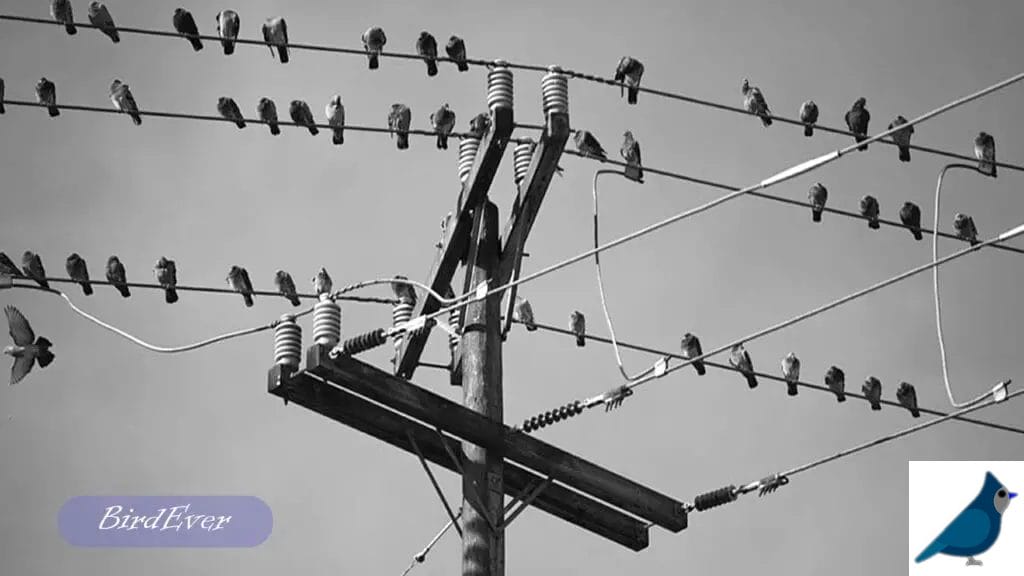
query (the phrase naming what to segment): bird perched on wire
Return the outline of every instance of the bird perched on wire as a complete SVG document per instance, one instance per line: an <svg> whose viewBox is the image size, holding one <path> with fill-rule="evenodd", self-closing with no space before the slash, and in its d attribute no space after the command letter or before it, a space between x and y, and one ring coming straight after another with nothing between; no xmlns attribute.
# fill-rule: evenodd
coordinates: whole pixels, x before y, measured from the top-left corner
<svg viewBox="0 0 1024 576"><path fill-rule="evenodd" d="M915 240L922 241L921 218L921 210L914 202L906 201L899 212L900 219L903 224L908 227Z"/></svg>
<svg viewBox="0 0 1024 576"><path fill-rule="evenodd" d="M628 130L624 132L623 143L620 149L620 154L627 164L623 174L629 179L639 183L643 183L643 174L640 147L638 142L634 137L631 131Z"/></svg>
<svg viewBox="0 0 1024 576"><path fill-rule="evenodd" d="M93 294L93 289L91 285L86 262L78 253L73 253L67 257L65 264L65 268L69 278L78 282L82 288L84 294L88 296Z"/></svg>
<svg viewBox="0 0 1024 576"><path fill-rule="evenodd" d="M50 117L55 117L60 115L60 111L56 104L56 97L55 84L43 76L35 86L36 97L38 103L46 106Z"/></svg>
<svg viewBox="0 0 1024 576"><path fill-rule="evenodd" d="M430 121L434 130L437 132L437 140L436 144L438 149L448 149L448 143L449 135L454 129L456 122L456 115L450 108L448 103L444 103L438 110L430 115Z"/></svg>
<svg viewBox="0 0 1024 576"><path fill-rule="evenodd" d="M682 338L680 343L681 351L681 355L687 360L698 358L703 355L700 340L696 335L688 332ZM703 360L695 360L692 364L698 375L706 375L706 367Z"/></svg>
<svg viewBox="0 0 1024 576"><path fill-rule="evenodd" d="M272 135L280 135L279 121L278 114L275 102L269 98L262 97L257 104L257 114L261 121L266 122Z"/></svg>
<svg viewBox="0 0 1024 576"><path fill-rule="evenodd" d="M624 83L627 91L627 100L628 104L633 105L637 104L640 83L644 72L644 65L638 60L629 56L623 56L620 60L617 66L614 78L614 82ZM620 98L624 87L620 84Z"/></svg>
<svg viewBox="0 0 1024 576"><path fill-rule="evenodd" d="M46 279L47 276L39 255L27 250L23 255L22 262L22 269L27 278L32 279L44 289L50 289L49 283Z"/></svg>
<svg viewBox="0 0 1024 576"><path fill-rule="evenodd" d="M911 412L913 418L919 418L920 414L915 387L907 382L902 382L897 389L897 399L900 404Z"/></svg>
<svg viewBox="0 0 1024 576"><path fill-rule="evenodd" d="M115 44L120 42L120 36L113 19L107 7L101 2L94 0L88 5L88 16L90 23L98 28L101 32L109 37Z"/></svg>
<svg viewBox="0 0 1024 576"><path fill-rule="evenodd" d="M911 136L916 132L914 126L908 126L891 134L892 141L897 144L899 152L899 160L902 162L911 162L910 145ZM907 119L899 114L888 127L888 131L908 123Z"/></svg>
<svg viewBox="0 0 1024 576"><path fill-rule="evenodd" d="M482 139L489 130L491 126L491 122L489 114L485 113L481 113L470 120L469 131L474 137Z"/></svg>
<svg viewBox="0 0 1024 576"><path fill-rule="evenodd" d="M408 282L408 277L401 275L395 275L391 283L391 287L394 294L400 301L411 305L415 305L417 301L417 297L413 285Z"/></svg>
<svg viewBox="0 0 1024 576"><path fill-rule="evenodd" d="M439 241L435 245L436 248L441 249L444 247L445 242L447 238L448 228L453 215L450 210L447 215L440 220L440 228L441 232Z"/></svg>
<svg viewBox="0 0 1024 576"><path fill-rule="evenodd" d="M843 370L833 365L827 370L824 378L826 386L837 396L837 402L846 402L845 389L845 375Z"/></svg>
<svg viewBox="0 0 1024 576"><path fill-rule="evenodd" d="M66 31L68 35L74 35L78 32L74 23L73 10L70 0L51 0L50 5L50 13L56 22L63 23Z"/></svg>
<svg viewBox="0 0 1024 576"><path fill-rule="evenodd" d="M578 311L574 311L571 315L570 320L570 328L576 338L576 345L579 347L584 347L586 341L585 337L586 331L586 324L584 315Z"/></svg>
<svg viewBox="0 0 1024 576"><path fill-rule="evenodd" d="M771 126L772 122L771 113L761 90L757 87L751 87L749 83L748 79L744 79L741 87L741 91L744 96L744 106L745 110L760 117L762 122L765 127Z"/></svg>
<svg viewBox="0 0 1024 576"><path fill-rule="evenodd" d="M55 358L51 351L52 343L47 339L41 336L37 338L27 320L16 307L7 305L5 311L9 326L9 332L14 344L5 347L3 353L14 358L14 363L11 370L10 386L20 382L31 370L36 362L40 368L46 368Z"/></svg>
<svg viewBox="0 0 1024 576"><path fill-rule="evenodd" d="M456 35L451 35L445 47L446 54L456 63L458 71L465 72L470 69L466 60L466 49L464 40Z"/></svg>
<svg viewBox="0 0 1024 576"><path fill-rule="evenodd" d="M277 51L281 64L285 64L289 62L289 52L287 26L285 19L281 17L276 18L268 18L262 26L262 32L265 43L267 44L273 57L275 46Z"/></svg>
<svg viewBox="0 0 1024 576"><path fill-rule="evenodd" d="M199 37L199 31L196 23L191 13L183 8L176 8L174 12L172 23L175 30L189 41L195 52L202 50L203 46L201 39Z"/></svg>
<svg viewBox="0 0 1024 576"><path fill-rule="evenodd" d="M368 66L370 70L379 69L379 57L382 52L387 40L383 29L379 27L371 27L364 32L361 38L364 49L367 53L368 57Z"/></svg>
<svg viewBox="0 0 1024 576"><path fill-rule="evenodd" d="M961 213L957 213L954 219L953 226L958 238L969 242L972 246L979 243L978 236L978 232L972 217Z"/></svg>
<svg viewBox="0 0 1024 576"><path fill-rule="evenodd" d="M118 79L114 79L111 84L110 89L110 98L114 106L120 111L129 115L136 126L141 125L142 121L138 106L128 85Z"/></svg>
<svg viewBox="0 0 1024 576"><path fill-rule="evenodd" d="M320 132L317 127L311 111L307 103L301 100L294 100L290 102L289 113L293 122L299 125L304 126L308 129L311 135L316 135Z"/></svg>
<svg viewBox="0 0 1024 576"><path fill-rule="evenodd" d="M869 228L874 229L880 229L880 224L879 220L880 206L878 200L874 197L870 195L866 195L861 198L859 205L861 217L862 216L867 219Z"/></svg>
<svg viewBox="0 0 1024 576"><path fill-rule="evenodd" d="M872 376L868 376L862 386L862 392L869 402L872 410L875 411L881 410L881 405L880 401L882 392L882 386L880 380Z"/></svg>
<svg viewBox="0 0 1024 576"><path fill-rule="evenodd" d="M409 107L400 103L392 104L388 117L388 125L393 136L397 132L397 149L401 150L409 148L409 136L408 131L411 124L411 111Z"/></svg>
<svg viewBox="0 0 1024 576"><path fill-rule="evenodd" d="M252 307L254 304L252 283L246 269L238 266L232 266L226 278L227 283L237 292L241 293L246 307Z"/></svg>
<svg viewBox="0 0 1024 576"><path fill-rule="evenodd" d="M312 279L312 283L314 287L314 291L318 296L331 293L333 288L333 282L325 267L321 267L317 273Z"/></svg>
<svg viewBox="0 0 1024 576"><path fill-rule="evenodd" d="M25 278L24 274L20 271L15 263L4 253L0 251L0 276L6 276L12 278Z"/></svg>
<svg viewBox="0 0 1024 576"><path fill-rule="evenodd" d="M274 283L278 290L293 306L297 307L301 304L297 294L296 286L290 274L282 270L277 270L275 273Z"/></svg>
<svg viewBox="0 0 1024 576"><path fill-rule="evenodd" d="M966 566L983 565L975 557L991 548L1000 534L1002 517L1012 500L1018 495L1010 491L990 472L986 472L984 483L979 493L915 559L915 563L919 563L939 553L959 557L967 557Z"/></svg>
<svg viewBox="0 0 1024 576"><path fill-rule="evenodd" d="M524 298L517 295L513 312L513 320L525 325L527 331L536 331L537 329L532 308L530 302Z"/></svg>
<svg viewBox="0 0 1024 576"><path fill-rule="evenodd" d="M807 138L813 136L814 128L819 116L819 109L816 103L812 100L806 100L801 106L799 112L800 118L804 125L804 134Z"/></svg>
<svg viewBox="0 0 1024 576"><path fill-rule="evenodd" d="M124 266L116 255L112 255L108 259L106 266L106 278L119 292L125 299L131 296L126 277L126 271Z"/></svg>
<svg viewBox="0 0 1024 576"><path fill-rule="evenodd" d="M870 115L869 111L865 108L866 104L866 100L863 96L855 101L850 110L846 112L845 119L849 131L854 133L855 141L859 143L867 140L867 132L869 127ZM868 145L858 146L858 150L863 151L867 150Z"/></svg>
<svg viewBox="0 0 1024 576"><path fill-rule="evenodd" d="M798 395L798 383L800 376L801 363L795 353L791 352L781 361L783 376L787 383L787 395L794 396Z"/></svg>
<svg viewBox="0 0 1024 576"><path fill-rule="evenodd" d="M808 200L811 204L813 222L821 222L822 216L828 197L828 191L820 182L810 186L808 193Z"/></svg>
<svg viewBox="0 0 1024 576"><path fill-rule="evenodd" d="M237 12L233 10L223 10L216 15L217 29L218 36L220 36L224 54L229 55L233 54L235 49L235 41L238 36L240 28L240 18Z"/></svg>
<svg viewBox="0 0 1024 576"><path fill-rule="evenodd" d="M170 260L165 257L161 257L154 269L155 275L157 281L165 291L165 300L167 304L172 304L178 301L178 296L175 288L177 283L176 272L176 265L174 261Z"/></svg>
<svg viewBox="0 0 1024 576"><path fill-rule="evenodd" d="M327 105L325 111L328 123L332 127L333 135L332 141L334 145L342 145L344 141L345 109L340 95L334 95Z"/></svg>
<svg viewBox="0 0 1024 576"><path fill-rule="evenodd" d="M432 77L438 74L437 60L436 60L438 52L437 43L435 37L427 31L421 31L415 45L417 54L425 60L426 64L428 77Z"/></svg>
<svg viewBox="0 0 1024 576"><path fill-rule="evenodd" d="M983 131L976 136L974 143L974 153L979 162L979 169L982 173L993 177L997 177L997 172L994 137Z"/></svg>
<svg viewBox="0 0 1024 576"><path fill-rule="evenodd" d="M219 97L217 104L217 109L223 118L234 122L239 129L245 128L246 124L237 103L231 97Z"/></svg>
<svg viewBox="0 0 1024 576"><path fill-rule="evenodd" d="M6 110L3 102L5 98L5 85L4 80L0 77L0 114L5 114Z"/></svg>
<svg viewBox="0 0 1024 576"><path fill-rule="evenodd" d="M596 138L591 132L584 130L579 130L574 135L574 142L579 152L585 156L596 158L603 160L607 160L606 152Z"/></svg>
<svg viewBox="0 0 1024 576"><path fill-rule="evenodd" d="M758 387L758 382L756 376L754 375L751 357L742 344L737 344L732 347L729 360L730 365L740 371L747 381L748 387L752 389Z"/></svg>

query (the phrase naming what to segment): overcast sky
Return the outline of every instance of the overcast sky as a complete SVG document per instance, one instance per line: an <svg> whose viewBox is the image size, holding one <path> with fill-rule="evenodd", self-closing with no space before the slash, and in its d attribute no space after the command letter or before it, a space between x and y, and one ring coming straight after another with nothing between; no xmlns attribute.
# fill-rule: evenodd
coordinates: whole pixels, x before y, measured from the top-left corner
<svg viewBox="0 0 1024 576"><path fill-rule="evenodd" d="M0 302L19 306L38 333L53 340L56 362L0 394L0 472L0 563L9 574L398 574L448 519L417 461L405 452L266 394L266 372L273 363L269 332L180 355L158 356L82 320L51 294L5 290ZM176 259L181 284L221 286L231 264L245 265L258 289L271 289L274 270L288 269L304 289L319 266L327 266L337 285L398 274L424 280L432 262L439 220L455 202L457 145L439 152L430 138L415 138L404 152L383 134L349 133L343 148L291 128L275 139L263 127L149 118L138 128L126 117L68 111L51 120L43 109L10 107L0 121L0 249L17 259L27 248L40 253L50 275L62 275L66 255L79 252L99 278L108 255L119 254L132 281L149 281L159 256ZM292 41L357 47L366 27L383 26L390 50L412 51L419 30L464 36L471 57L561 66L611 76L621 55L632 55L646 64L645 85L739 106L743 77L762 89L772 111L793 117L808 97L819 103L822 123L838 127L855 98L866 97L874 132L1020 72L1022 3L1010 1L712 2L339 2L253 0L232 5L190 2L201 32L214 33L216 12L229 6L240 13L244 37L256 38L265 17L286 16ZM892 572L927 543L907 541L907 460L1024 459L1020 436L960 423L948 424L797 476L778 493L695 514L681 534L652 529L650 547L638 554L534 509L523 514L507 532L507 574L738 574L755 572L851 575ZM676 352L681 334L691 330L710 349L930 260L931 245L898 228L870 231L864 222L827 214L815 225L808 209L744 197L605 254L605 287L619 338ZM486 106L485 69L460 74L450 64L428 79L422 62L386 59L371 73L364 57L299 51L283 66L261 46L240 46L230 58L211 42L195 54L185 40L125 35L118 46L91 28L69 37L60 27L0 22L0 69L9 99L30 100L41 75L56 82L58 102L109 106L108 87L115 77L129 84L142 109L214 114L218 96L233 96L249 117L262 96L274 98L283 116L291 98L306 99L320 120L329 97L340 93L352 124L384 126L392 102L408 104L417 129L443 101L456 111L460 131ZM701 379L688 368L641 388L617 412L590 411L537 436L683 501L720 486L754 480L921 421L894 407L873 413L866 404L804 389L794 399L775 381L751 391L736 373L711 370ZM641 141L644 163L739 187L853 141L820 132L806 139L800 128L645 95L630 107L614 88L574 80L570 86L571 125L591 130L614 155L627 128ZM900 380L914 383L922 406L948 410L935 333L930 275L925 274L747 346L756 368L775 373L784 354L797 352L806 378L818 383L831 364L846 370L848 390L875 374L892 400ZM274 533L261 547L235 550L89 550L69 547L56 532L57 511L71 497L91 494L235 494L259 496L274 510ZM943 268L943 298L953 392L962 402L1021 372L1021 255L985 249ZM505 415L508 424L621 384L610 347L515 327L504 348ZM68 294L85 309L153 344L171 347L267 322L292 309L284 299L258 297L250 310L239 297L185 293L171 306L159 291L136 290L128 301L106 286L88 298L69 285ZM935 180L946 160L914 151L911 164L900 163L895 147L876 145L774 190L801 201L814 181L829 188L829 206L855 211L862 194L874 194L891 220L906 199L918 203L930 224ZM527 245L526 273L587 249L592 242L591 181L597 163L565 156ZM995 135L999 159L1019 162L1024 120L1018 112L1024 86L1015 86L917 127L914 142L970 154L979 129ZM651 175L642 186L608 178L602 186L602 240L609 240L718 196L722 192ZM959 172L948 177L941 226L949 231L955 212L971 214L984 238L1021 223L1024 206L1016 172L1001 169L997 180ZM591 333L606 335L592 263L588 260L523 287L540 322L565 326L573 309L585 313ZM172 2L109 0L108 5L120 25L171 29ZM540 73L515 72L516 120L540 124ZM451 531L414 574L454 574L461 564L458 537ZM353 304L343 307L347 336L391 323L388 306ZM510 148L490 194L506 220L513 190ZM415 383L460 400L443 371L420 369ZM1013 403L977 413L979 417L1021 426L1023 405ZM47 2L0 2L3 13L47 17ZM446 337L434 333L423 360L447 363ZM626 352L627 371L646 369L656 358ZM365 355L365 361L388 370L389 347ZM460 482L439 471L443 488L457 501ZM1024 493L1024 477L999 477L1013 490ZM85 20L86 1L73 1L77 17ZM963 246L943 239L944 254Z"/></svg>

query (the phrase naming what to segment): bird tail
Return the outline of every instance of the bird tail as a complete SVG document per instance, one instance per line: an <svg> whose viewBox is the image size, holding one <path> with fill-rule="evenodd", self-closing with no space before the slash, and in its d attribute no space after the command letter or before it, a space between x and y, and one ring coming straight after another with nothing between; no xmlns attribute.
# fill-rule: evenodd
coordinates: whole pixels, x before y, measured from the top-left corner
<svg viewBox="0 0 1024 576"><path fill-rule="evenodd" d="M131 294L128 286L124 284L121 284L116 286L122 297L126 298L130 297Z"/></svg>
<svg viewBox="0 0 1024 576"><path fill-rule="evenodd" d="M882 409L881 404L875 401L874 400L871 404L871 409L874 411L878 411Z"/></svg>
<svg viewBox="0 0 1024 576"><path fill-rule="evenodd" d="M200 38L194 36L189 38L189 40L195 52L202 51L203 45Z"/></svg>
<svg viewBox="0 0 1024 576"><path fill-rule="evenodd" d="M911 410L912 416L914 418L919 418L920 416L920 411L916 408L915 408Z"/></svg>
<svg viewBox="0 0 1024 576"><path fill-rule="evenodd" d="M447 135L438 133L437 138L436 145L438 149L448 149L447 142Z"/></svg>
<svg viewBox="0 0 1024 576"><path fill-rule="evenodd" d="M83 282L81 283L82 289L84 294L88 296L93 294L93 289L90 282Z"/></svg>
<svg viewBox="0 0 1024 576"><path fill-rule="evenodd" d="M430 77L436 76L438 73L438 68L437 64L435 60L429 60L426 62L427 70L427 75Z"/></svg>
<svg viewBox="0 0 1024 576"><path fill-rule="evenodd" d="M120 42L120 38L119 33L117 30L111 30L109 35L112 41L112 42L116 44Z"/></svg>
<svg viewBox="0 0 1024 576"><path fill-rule="evenodd" d="M577 335L576 338L576 345L579 347L584 347L585 345L585 337L581 335Z"/></svg>
<svg viewBox="0 0 1024 576"><path fill-rule="evenodd" d="M787 382L787 395L792 396L798 396L798 385L794 382Z"/></svg>
<svg viewBox="0 0 1024 576"><path fill-rule="evenodd" d="M463 60L460 60L457 64L458 71L463 72L465 72L469 70L469 66L467 62Z"/></svg>
<svg viewBox="0 0 1024 576"><path fill-rule="evenodd" d="M140 126L142 123L142 116L136 113L135 114L131 114L131 118L133 122L136 126Z"/></svg>
<svg viewBox="0 0 1024 576"><path fill-rule="evenodd" d="M246 127L246 125L244 121L243 120L239 120L237 121L236 122L236 126L240 129L242 129Z"/></svg>
<svg viewBox="0 0 1024 576"><path fill-rule="evenodd" d="M53 345L50 341L43 337L38 337L35 344L39 348L39 352L36 358L38 363L41 368L44 368L51 364L54 359L54 354L48 349Z"/></svg>
<svg viewBox="0 0 1024 576"><path fill-rule="evenodd" d="M280 135L280 131L279 126L275 124L271 124L269 128L272 135Z"/></svg>
<svg viewBox="0 0 1024 576"><path fill-rule="evenodd" d="M368 56L369 61L368 66L370 70L374 70L379 68L379 59L376 53L370 53Z"/></svg>
<svg viewBox="0 0 1024 576"><path fill-rule="evenodd" d="M234 54L235 46L234 42L228 41L223 41L222 43L223 47L223 51L224 55L230 55Z"/></svg>
<svg viewBox="0 0 1024 576"><path fill-rule="evenodd" d="M531 331L529 332L535 331L538 329L536 325L532 322L526 324L526 327L527 331Z"/></svg>
<svg viewBox="0 0 1024 576"><path fill-rule="evenodd" d="M859 143L864 141L867 140L867 136L860 134L856 134L855 137L855 141ZM866 151L868 147L868 145L863 145L858 147L859 152L860 151Z"/></svg>
<svg viewBox="0 0 1024 576"><path fill-rule="evenodd" d="M703 361L693 362L693 365L698 375L702 376L706 374L706 367Z"/></svg>
<svg viewBox="0 0 1024 576"><path fill-rule="evenodd" d="M77 34L77 29L73 22L69 22L65 23L65 28L68 35L73 35Z"/></svg>
<svg viewBox="0 0 1024 576"><path fill-rule="evenodd" d="M809 137L813 136L814 128L812 124L806 124L804 128L804 133L805 137Z"/></svg>
<svg viewBox="0 0 1024 576"><path fill-rule="evenodd" d="M624 173L627 178L634 181L638 182L642 182L642 173L641 169L637 166L633 165L628 165L625 169Z"/></svg>
<svg viewBox="0 0 1024 576"><path fill-rule="evenodd" d="M899 150L899 160L902 162L910 162L911 158L910 149L906 147L901 147Z"/></svg>
<svg viewBox="0 0 1024 576"><path fill-rule="evenodd" d="M246 307L251 307L254 305L254 301L253 296L249 293L243 293L243 297Z"/></svg>
<svg viewBox="0 0 1024 576"><path fill-rule="evenodd" d="M921 230L918 228L916 228L911 231L915 239L915 240L919 241L923 238Z"/></svg>
<svg viewBox="0 0 1024 576"><path fill-rule="evenodd" d="M771 118L766 115L765 116L761 116L762 122L765 127L767 127L771 126L773 122Z"/></svg>
<svg viewBox="0 0 1024 576"><path fill-rule="evenodd" d="M290 302L293 306L297 307L301 305L301 303L298 297L294 295L293 295L288 297L288 298Z"/></svg>
<svg viewBox="0 0 1024 576"><path fill-rule="evenodd" d="M311 125L308 127L310 134L315 136L318 135L319 131L317 127L313 125Z"/></svg>
<svg viewBox="0 0 1024 576"><path fill-rule="evenodd" d="M818 209L814 209L813 211L812 209L812 221L815 222L821 222L822 218L822 211Z"/></svg>
<svg viewBox="0 0 1024 576"><path fill-rule="evenodd" d="M750 389L756 388L758 385L758 381L755 375L751 373L745 375L748 385Z"/></svg>
<svg viewBox="0 0 1024 576"><path fill-rule="evenodd" d="M56 117L60 115L59 107L55 106L49 106L48 108L49 116L52 117Z"/></svg>
<svg viewBox="0 0 1024 576"><path fill-rule="evenodd" d="M281 64L285 64L289 62L289 52L287 46L278 46L278 53Z"/></svg>
<svg viewBox="0 0 1024 576"><path fill-rule="evenodd" d="M42 288L46 289L50 289L50 286L47 280L43 279L41 280L37 279L36 281Z"/></svg>
<svg viewBox="0 0 1024 576"><path fill-rule="evenodd" d="M932 543L921 552L915 559L915 563L920 563L937 554L944 549L944 544L938 541Z"/></svg>
<svg viewBox="0 0 1024 576"><path fill-rule="evenodd" d="M837 403L841 403L846 401L846 399L845 392L841 391L836 393L837 401Z"/></svg>
<svg viewBox="0 0 1024 576"><path fill-rule="evenodd" d="M639 89L635 87L629 87L627 91L627 100L628 104L632 105L636 105L638 101L638 97Z"/></svg>
<svg viewBox="0 0 1024 576"><path fill-rule="evenodd" d="M875 219L871 219L868 224L869 228L874 229L878 229L880 228L880 224L877 218Z"/></svg>
<svg viewBox="0 0 1024 576"><path fill-rule="evenodd" d="M992 177L997 177L997 167L993 162L991 165L990 173Z"/></svg>
<svg viewBox="0 0 1024 576"><path fill-rule="evenodd" d="M171 304L178 302L178 295L176 291L173 287L169 287L165 289L165 299L166 303Z"/></svg>
<svg viewBox="0 0 1024 576"><path fill-rule="evenodd" d="M343 129L338 128L333 131L333 144L338 145L342 145L344 142L344 134Z"/></svg>
<svg viewBox="0 0 1024 576"><path fill-rule="evenodd" d="M400 150L409 149L409 137L408 133L404 133L400 132L397 136L397 148Z"/></svg>
<svg viewBox="0 0 1024 576"><path fill-rule="evenodd" d="M2 102L0 102L0 114L5 114L6 112L5 106L4 106Z"/></svg>

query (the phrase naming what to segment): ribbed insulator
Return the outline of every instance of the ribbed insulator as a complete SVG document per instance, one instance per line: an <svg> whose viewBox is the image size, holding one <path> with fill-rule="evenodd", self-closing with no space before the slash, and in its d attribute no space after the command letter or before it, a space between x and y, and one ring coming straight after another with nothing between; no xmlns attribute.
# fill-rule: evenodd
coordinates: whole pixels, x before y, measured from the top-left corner
<svg viewBox="0 0 1024 576"><path fill-rule="evenodd" d="M397 327L402 324L409 321L412 317L413 310L415 305L407 300L403 299L393 306L393 326ZM405 335L401 333L392 336L396 352L400 351Z"/></svg>
<svg viewBox="0 0 1024 576"><path fill-rule="evenodd" d="M291 366L295 368L299 367L302 353L301 328L296 322L294 316L286 315L281 317L281 321L275 328L274 350L275 364Z"/></svg>
<svg viewBox="0 0 1024 576"><path fill-rule="evenodd" d="M514 160L514 176L515 184L518 186L525 177L529 169L530 164L535 147L535 141L529 140L524 142L520 143L515 146L513 154Z"/></svg>
<svg viewBox="0 0 1024 576"><path fill-rule="evenodd" d="M581 402L577 400L572 403L530 418L524 421L523 426L523 431L529 433L533 431L575 416L580 414L585 409Z"/></svg>
<svg viewBox="0 0 1024 576"><path fill-rule="evenodd" d="M345 341L342 347L342 353L347 356L352 356L378 347L383 345L388 341L384 329L378 329L371 332L365 333Z"/></svg>
<svg viewBox="0 0 1024 576"><path fill-rule="evenodd" d="M458 334L461 334L461 308L455 308L449 312L449 324L456 334L449 334L449 348L453 353L458 346L461 338Z"/></svg>
<svg viewBox="0 0 1024 576"><path fill-rule="evenodd" d="M315 343L333 347L341 340L341 309L339 305L329 298L327 294L321 294L321 300L314 306L313 325L313 336Z"/></svg>
<svg viewBox="0 0 1024 576"><path fill-rule="evenodd" d="M488 88L487 99L488 105L491 110L498 108L513 108L513 75L506 62L498 60L494 62L494 67L488 74Z"/></svg>
<svg viewBox="0 0 1024 576"><path fill-rule="evenodd" d="M460 142L458 165L458 173L460 181L464 181L468 178L473 166L481 140L473 137L465 137Z"/></svg>
<svg viewBox="0 0 1024 576"><path fill-rule="evenodd" d="M549 73L544 76L541 83L542 92L543 108L545 115L551 112L557 112L568 113L568 78L558 66L550 66Z"/></svg>
<svg viewBox="0 0 1024 576"><path fill-rule="evenodd" d="M729 503L736 499L735 486L731 485L695 497L694 506L697 511L703 511L715 507Z"/></svg>

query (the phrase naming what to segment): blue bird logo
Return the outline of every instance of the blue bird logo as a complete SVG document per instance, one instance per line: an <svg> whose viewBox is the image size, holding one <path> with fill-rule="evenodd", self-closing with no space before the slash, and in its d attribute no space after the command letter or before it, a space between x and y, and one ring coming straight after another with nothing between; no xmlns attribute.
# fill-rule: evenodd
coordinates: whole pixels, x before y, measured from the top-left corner
<svg viewBox="0 0 1024 576"><path fill-rule="evenodd" d="M979 494L914 560L917 564L939 553L960 557L967 557L967 566L983 564L974 557L986 551L995 543L1000 532L1002 516L1017 493L1010 492L991 472L987 472L983 486Z"/></svg>

